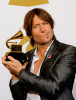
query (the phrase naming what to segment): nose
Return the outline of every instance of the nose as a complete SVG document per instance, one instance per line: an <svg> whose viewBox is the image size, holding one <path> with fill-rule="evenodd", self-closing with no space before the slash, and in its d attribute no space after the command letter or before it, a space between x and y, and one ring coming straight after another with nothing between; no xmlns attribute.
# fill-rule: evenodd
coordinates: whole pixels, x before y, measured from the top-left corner
<svg viewBox="0 0 76 100"><path fill-rule="evenodd" d="M46 31L46 30L44 26L45 25L40 25L40 29L42 33Z"/></svg>

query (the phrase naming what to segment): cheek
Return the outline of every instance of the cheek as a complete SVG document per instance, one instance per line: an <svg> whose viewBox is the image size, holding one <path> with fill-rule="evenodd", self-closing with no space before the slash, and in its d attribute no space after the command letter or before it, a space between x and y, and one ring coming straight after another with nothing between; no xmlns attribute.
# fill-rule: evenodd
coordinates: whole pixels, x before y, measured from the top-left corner
<svg viewBox="0 0 76 100"><path fill-rule="evenodd" d="M32 33L32 37L36 42L36 40L39 36L38 37L37 31L36 33Z"/></svg>
<svg viewBox="0 0 76 100"><path fill-rule="evenodd" d="M39 32L35 31L32 31L32 36L35 41L35 42L39 41L40 38L41 40L41 34L40 36Z"/></svg>
<svg viewBox="0 0 76 100"><path fill-rule="evenodd" d="M50 37L53 38L53 32L50 32Z"/></svg>
<svg viewBox="0 0 76 100"><path fill-rule="evenodd" d="M34 30L32 32L33 35L38 35L40 33L38 29Z"/></svg>
<svg viewBox="0 0 76 100"><path fill-rule="evenodd" d="M39 30L35 29L37 30L32 30L32 34L33 38L35 37L39 37Z"/></svg>
<svg viewBox="0 0 76 100"><path fill-rule="evenodd" d="M51 35L53 35L53 30L49 28L48 27L47 32Z"/></svg>

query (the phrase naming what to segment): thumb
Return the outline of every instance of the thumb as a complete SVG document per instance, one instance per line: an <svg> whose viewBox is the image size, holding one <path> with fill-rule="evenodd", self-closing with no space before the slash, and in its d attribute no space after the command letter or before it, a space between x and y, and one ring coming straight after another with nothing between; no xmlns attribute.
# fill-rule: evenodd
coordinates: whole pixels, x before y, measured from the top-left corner
<svg viewBox="0 0 76 100"><path fill-rule="evenodd" d="M28 63L29 62L25 62L22 67L24 69L25 69Z"/></svg>

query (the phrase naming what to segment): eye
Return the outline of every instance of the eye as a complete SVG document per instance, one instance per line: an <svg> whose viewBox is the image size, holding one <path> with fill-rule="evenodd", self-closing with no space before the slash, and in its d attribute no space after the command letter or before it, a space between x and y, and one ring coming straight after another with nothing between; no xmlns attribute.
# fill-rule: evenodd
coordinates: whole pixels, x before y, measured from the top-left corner
<svg viewBox="0 0 76 100"><path fill-rule="evenodd" d="M43 25L47 25L48 23L49 22L44 22Z"/></svg>
<svg viewBox="0 0 76 100"><path fill-rule="evenodd" d="M37 28L37 26L32 27L35 28Z"/></svg>
<svg viewBox="0 0 76 100"><path fill-rule="evenodd" d="M38 26L39 25L35 25L34 27L33 25L33 28L37 28Z"/></svg>

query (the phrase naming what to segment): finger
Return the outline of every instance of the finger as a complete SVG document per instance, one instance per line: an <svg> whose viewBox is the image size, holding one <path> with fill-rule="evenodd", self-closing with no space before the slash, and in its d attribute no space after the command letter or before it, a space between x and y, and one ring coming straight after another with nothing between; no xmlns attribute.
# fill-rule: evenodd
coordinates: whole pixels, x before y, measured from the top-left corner
<svg viewBox="0 0 76 100"><path fill-rule="evenodd" d="M5 65L9 65L9 66L14 64L10 61L3 61L1 62Z"/></svg>
<svg viewBox="0 0 76 100"><path fill-rule="evenodd" d="M10 66L9 65L5 65L5 66L9 71Z"/></svg>
<svg viewBox="0 0 76 100"><path fill-rule="evenodd" d="M28 63L29 62L25 62L22 67L24 69L25 69Z"/></svg>
<svg viewBox="0 0 76 100"><path fill-rule="evenodd" d="M14 62L18 61L12 57L13 56L8 56L8 59L13 62Z"/></svg>
<svg viewBox="0 0 76 100"><path fill-rule="evenodd" d="M27 61L29 59L27 56Z"/></svg>
<svg viewBox="0 0 76 100"><path fill-rule="evenodd" d="M7 68L10 72L10 66L5 64L5 66L4 64L5 68Z"/></svg>
<svg viewBox="0 0 76 100"><path fill-rule="evenodd" d="M2 56L2 61L5 61L6 57L5 55L3 58Z"/></svg>

